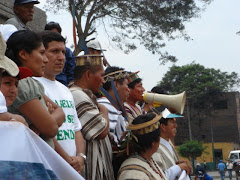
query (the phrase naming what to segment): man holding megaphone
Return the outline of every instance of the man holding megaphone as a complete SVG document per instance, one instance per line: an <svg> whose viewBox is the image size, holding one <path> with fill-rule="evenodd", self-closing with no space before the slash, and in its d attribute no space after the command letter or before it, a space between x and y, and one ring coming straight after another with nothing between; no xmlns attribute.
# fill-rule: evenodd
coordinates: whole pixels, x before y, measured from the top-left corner
<svg viewBox="0 0 240 180"><path fill-rule="evenodd" d="M178 179L184 169L188 173L192 172L192 168L189 162L185 161L180 161L177 153L173 144L173 141L176 135L177 129L177 124L176 119L184 116L182 116L171 113L168 109L172 109L176 112L183 113L186 99L186 94L185 92L175 95L167 95L166 91L163 90L159 87L154 87L152 90L153 93L145 93L143 98L145 102L153 103L154 106L159 113L160 111L163 116L160 121L161 134L160 135L160 145L158 150L152 157L158 164L165 173L169 180L173 180ZM185 175L185 179L189 179L189 177Z"/></svg>
<svg viewBox="0 0 240 180"><path fill-rule="evenodd" d="M128 122L131 123L132 123L133 119L134 119L140 115L141 115L145 114L144 110L137 104L138 101L142 101L143 99L143 93L145 90L142 83L142 80L138 75L139 70L138 72L133 73L129 73L128 80L128 86L130 91L129 96L127 100L128 101L124 103L125 110L128 117Z"/></svg>

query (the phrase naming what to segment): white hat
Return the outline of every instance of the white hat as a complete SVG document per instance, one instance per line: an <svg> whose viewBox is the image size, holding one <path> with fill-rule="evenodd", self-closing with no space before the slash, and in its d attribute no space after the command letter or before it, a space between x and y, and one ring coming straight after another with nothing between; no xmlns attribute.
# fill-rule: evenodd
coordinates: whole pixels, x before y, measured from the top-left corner
<svg viewBox="0 0 240 180"><path fill-rule="evenodd" d="M171 113L166 107L162 112L162 117L166 119L177 118L183 117L183 116Z"/></svg>
<svg viewBox="0 0 240 180"><path fill-rule="evenodd" d="M6 42L11 35L15 32L18 31L17 29L14 25L8 24L0 24L0 31L2 34L3 38L5 41Z"/></svg>
<svg viewBox="0 0 240 180"><path fill-rule="evenodd" d="M101 51L107 51L103 49L102 49L100 44L98 40L96 39L90 41L86 44L88 49L89 48L90 48Z"/></svg>
<svg viewBox="0 0 240 180"><path fill-rule="evenodd" d="M201 166L201 164L199 163L197 163L197 166Z"/></svg>
<svg viewBox="0 0 240 180"><path fill-rule="evenodd" d="M19 68L18 67L12 60L5 56L6 46L6 44L0 31L0 68L6 70L9 75L14 76L14 77L18 75L19 71Z"/></svg>

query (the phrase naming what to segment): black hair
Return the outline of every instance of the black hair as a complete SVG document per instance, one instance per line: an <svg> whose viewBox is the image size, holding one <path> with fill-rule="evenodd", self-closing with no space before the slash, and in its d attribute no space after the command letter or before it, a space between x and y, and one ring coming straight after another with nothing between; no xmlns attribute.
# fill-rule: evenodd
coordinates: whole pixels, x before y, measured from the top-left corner
<svg viewBox="0 0 240 180"><path fill-rule="evenodd" d="M142 135L135 135L138 139L138 144L141 148L140 149L136 149L139 153L144 152L148 149L152 148L152 143L154 142L158 142L160 139L160 127L157 127L159 128L149 133ZM133 120L132 124L140 124L145 123L152 120L152 119L156 117L156 114L152 113L148 113L148 114L138 116L138 117Z"/></svg>
<svg viewBox="0 0 240 180"><path fill-rule="evenodd" d="M143 80L140 78L137 79L128 84L128 87L132 89L134 89L135 85L141 82Z"/></svg>
<svg viewBox="0 0 240 180"><path fill-rule="evenodd" d="M6 53L5 55L12 60L19 66L23 65L19 57L19 53L21 50L25 50L26 52L30 54L31 52L41 46L42 42L40 35L35 32L28 30L19 30L21 31L17 31L10 36L7 42L7 48Z"/></svg>
<svg viewBox="0 0 240 180"><path fill-rule="evenodd" d="M163 116L160 120L160 124L164 124L166 127L168 124L168 118L163 118Z"/></svg>
<svg viewBox="0 0 240 180"><path fill-rule="evenodd" d="M91 64L87 62L86 65L82 66L76 66L74 70L74 79L81 79L84 73L88 70L90 70L93 74L101 68L101 65L91 65Z"/></svg>
<svg viewBox="0 0 240 180"><path fill-rule="evenodd" d="M151 92L160 94L164 94L168 95L169 94L168 91L167 91L159 86L156 86L152 88L151 91Z"/></svg>
<svg viewBox="0 0 240 180"><path fill-rule="evenodd" d="M165 110L166 107L167 109L167 106L163 105L160 106L153 109L154 110L158 113L160 113ZM168 124L168 118L163 118L163 116L160 120L160 124L163 124L167 126ZM150 111L151 113L151 110Z"/></svg>
<svg viewBox="0 0 240 180"><path fill-rule="evenodd" d="M45 30L48 30L57 29L57 30L61 35L62 30L61 25L60 27L59 23L52 21L48 23L45 25Z"/></svg>
<svg viewBox="0 0 240 180"><path fill-rule="evenodd" d="M64 42L65 45L65 41L66 41L64 37L60 34L56 32L46 30L46 31L41 32L41 35L40 33L42 40L43 44L46 49L48 48L48 44L53 41L62 42Z"/></svg>
<svg viewBox="0 0 240 180"><path fill-rule="evenodd" d="M115 66L108 66L105 71L105 74L103 75L107 75L113 72L119 71L120 70L124 70L124 68L122 68ZM109 91L111 88L111 82L107 82L103 84L103 88L107 91ZM121 86L126 78L120 78L122 79L114 80L114 81L118 82Z"/></svg>

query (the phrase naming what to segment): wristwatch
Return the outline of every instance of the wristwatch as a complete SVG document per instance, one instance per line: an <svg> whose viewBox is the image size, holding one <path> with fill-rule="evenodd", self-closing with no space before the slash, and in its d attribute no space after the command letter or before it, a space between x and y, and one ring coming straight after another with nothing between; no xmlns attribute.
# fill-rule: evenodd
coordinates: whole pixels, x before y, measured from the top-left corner
<svg viewBox="0 0 240 180"><path fill-rule="evenodd" d="M82 153L78 153L77 156L80 156L84 158L85 163L87 163L87 159L86 155Z"/></svg>

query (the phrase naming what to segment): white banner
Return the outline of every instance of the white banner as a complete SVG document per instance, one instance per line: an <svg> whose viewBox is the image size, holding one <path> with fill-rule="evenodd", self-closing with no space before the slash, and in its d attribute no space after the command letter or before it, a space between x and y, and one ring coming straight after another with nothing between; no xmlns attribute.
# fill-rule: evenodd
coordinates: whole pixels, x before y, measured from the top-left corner
<svg viewBox="0 0 240 180"><path fill-rule="evenodd" d="M0 121L0 179L14 179L19 180L24 179L33 180L46 180L50 179L71 180L84 180L84 178L80 175L63 159L47 144L37 135L27 127L20 123L16 122L12 122Z"/></svg>

